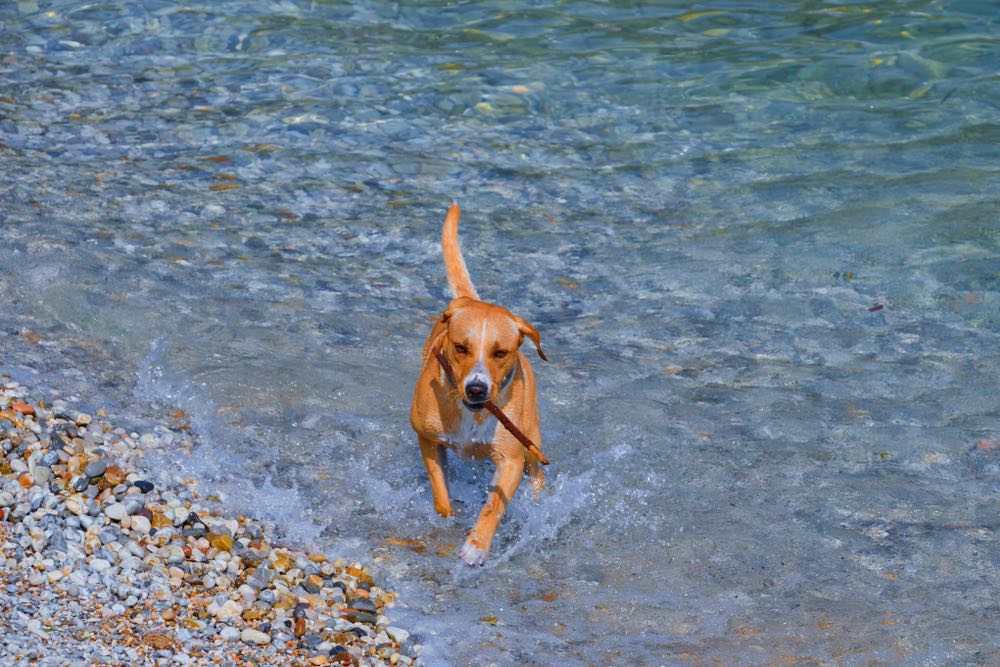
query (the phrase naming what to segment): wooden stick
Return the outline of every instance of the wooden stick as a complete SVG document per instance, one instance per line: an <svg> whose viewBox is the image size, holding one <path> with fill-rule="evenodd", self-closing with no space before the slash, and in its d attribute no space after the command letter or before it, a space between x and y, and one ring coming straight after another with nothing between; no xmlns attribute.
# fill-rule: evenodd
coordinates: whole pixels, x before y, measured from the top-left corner
<svg viewBox="0 0 1000 667"><path fill-rule="evenodd" d="M549 461L537 446L518 428L512 422L493 402L488 400L484 403L484 407L495 416L495 417L504 427L509 432L525 447L538 458L539 462L548 466ZM450 363L439 348L435 348L433 352L445 373L447 379L453 387L458 387Z"/></svg>

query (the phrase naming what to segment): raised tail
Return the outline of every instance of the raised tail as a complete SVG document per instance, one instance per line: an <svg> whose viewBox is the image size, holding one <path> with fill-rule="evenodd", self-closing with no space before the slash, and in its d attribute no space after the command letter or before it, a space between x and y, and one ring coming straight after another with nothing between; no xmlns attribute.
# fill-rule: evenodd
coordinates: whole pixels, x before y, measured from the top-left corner
<svg viewBox="0 0 1000 667"><path fill-rule="evenodd" d="M441 242L448 280L453 297L469 297L479 301L478 293L473 285L463 258L458 238L458 226L460 211L458 204L453 202L445 219L442 230Z"/></svg>

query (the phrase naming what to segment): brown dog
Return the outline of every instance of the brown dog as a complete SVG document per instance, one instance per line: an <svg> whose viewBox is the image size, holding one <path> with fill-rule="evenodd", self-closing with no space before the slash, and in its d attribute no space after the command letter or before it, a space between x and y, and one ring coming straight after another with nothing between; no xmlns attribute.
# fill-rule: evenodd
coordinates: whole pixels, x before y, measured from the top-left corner
<svg viewBox="0 0 1000 667"><path fill-rule="evenodd" d="M541 447L535 378L531 365L519 349L526 335L531 339L543 360L539 333L531 324L499 306L480 301L470 278L458 242L459 207L453 203L443 224L442 246L449 284L454 298L435 325L424 346L422 368L413 396L410 421L418 436L421 453L429 475L436 511L445 517L453 514L445 478L446 446L471 459L491 457L496 466L487 501L459 553L468 565L481 565L486 559L495 531L526 470L539 492L545 479L538 459L482 408L491 400L531 439ZM434 352L440 350L453 369L457 386L452 386Z"/></svg>

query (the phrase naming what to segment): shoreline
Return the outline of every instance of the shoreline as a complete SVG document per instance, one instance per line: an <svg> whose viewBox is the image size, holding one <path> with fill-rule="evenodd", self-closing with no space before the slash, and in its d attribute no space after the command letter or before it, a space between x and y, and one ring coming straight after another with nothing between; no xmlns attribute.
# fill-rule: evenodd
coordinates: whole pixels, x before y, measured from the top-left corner
<svg viewBox="0 0 1000 667"><path fill-rule="evenodd" d="M142 456L163 446L156 431L139 435L78 410L66 401L37 399L29 388L4 376L0 385L0 617L10 619L0 640L0 661L44 665L288 665L422 665L420 649L406 630L393 626L388 616L396 603L394 594L379 587L362 564L283 545L266 522L222 512L195 487L170 479L148 480L140 473Z"/></svg>

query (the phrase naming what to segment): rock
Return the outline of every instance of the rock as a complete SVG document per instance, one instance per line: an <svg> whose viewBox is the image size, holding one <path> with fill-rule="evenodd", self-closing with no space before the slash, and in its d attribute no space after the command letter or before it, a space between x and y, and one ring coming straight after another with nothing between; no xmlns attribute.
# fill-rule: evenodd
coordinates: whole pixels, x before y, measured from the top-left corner
<svg viewBox="0 0 1000 667"><path fill-rule="evenodd" d="M107 468L107 461L103 459L98 459L87 464L87 465L84 469L84 475L90 478L97 478L104 474Z"/></svg>
<svg viewBox="0 0 1000 667"><path fill-rule="evenodd" d="M15 505L15 499L12 493L3 490L0 494L0 507L9 507Z"/></svg>
<svg viewBox="0 0 1000 667"><path fill-rule="evenodd" d="M243 612L243 607L239 602L232 600L227 600L215 613L215 617L217 620L224 621L240 616Z"/></svg>
<svg viewBox="0 0 1000 667"><path fill-rule="evenodd" d="M354 597L349 604L350 607L357 610L369 612L375 612L376 608L373 602L369 599L361 597Z"/></svg>
<svg viewBox="0 0 1000 667"><path fill-rule="evenodd" d="M316 575L311 575L302 580L301 585L307 591L314 594L319 593L323 585L323 581L322 578Z"/></svg>
<svg viewBox="0 0 1000 667"><path fill-rule="evenodd" d="M265 633L252 628L245 628L240 634L240 638L244 643L260 645L264 645L270 643L271 637Z"/></svg>
<svg viewBox="0 0 1000 667"><path fill-rule="evenodd" d="M226 641L237 641L241 639L241 634L239 630L235 628L230 626L225 626L219 633L219 637Z"/></svg>
<svg viewBox="0 0 1000 667"><path fill-rule="evenodd" d="M259 591L266 589L270 583L274 575L273 571L269 569L266 565L262 565L255 570L253 574L246 579L246 584Z"/></svg>
<svg viewBox="0 0 1000 667"><path fill-rule="evenodd" d="M79 476L74 479L71 484L72 488L76 491L81 492L87 489L90 484L90 479L86 476Z"/></svg>
<svg viewBox="0 0 1000 667"><path fill-rule="evenodd" d="M100 573L105 571L111 568L111 564L108 560L101 558L93 557L89 562L89 566L92 571Z"/></svg>
<svg viewBox="0 0 1000 667"><path fill-rule="evenodd" d="M81 427L86 426L92 423L92 416L88 414L84 413L79 413L74 420L76 425Z"/></svg>
<svg viewBox="0 0 1000 667"><path fill-rule="evenodd" d="M167 553L165 559L168 564L174 564L183 563L185 559L185 555L183 550L180 546L172 545L167 549Z"/></svg>
<svg viewBox="0 0 1000 667"><path fill-rule="evenodd" d="M35 408L28 404L23 402L16 401L11 403L10 407L15 411L20 413L24 415L35 415Z"/></svg>
<svg viewBox="0 0 1000 667"><path fill-rule="evenodd" d="M120 466L114 465L107 468L104 472L104 479L109 485L113 487L123 483L126 475L123 469Z"/></svg>
<svg viewBox="0 0 1000 667"><path fill-rule="evenodd" d="M125 506L120 503L113 503L104 509L104 514L109 518L115 521L120 521L129 515Z"/></svg>
<svg viewBox="0 0 1000 667"><path fill-rule="evenodd" d="M54 465L59 463L59 452L54 450L49 450L39 459L39 463L44 466L50 468Z"/></svg>
<svg viewBox="0 0 1000 667"><path fill-rule="evenodd" d="M393 641L399 645L401 645L409 639L409 632L404 629L392 626L386 627L386 632Z"/></svg>
<svg viewBox="0 0 1000 667"><path fill-rule="evenodd" d="M131 529L136 532L142 534L148 534L151 529L151 523L149 519L144 516L138 514L131 517Z"/></svg>
<svg viewBox="0 0 1000 667"><path fill-rule="evenodd" d="M134 494L124 498L121 502L127 514L132 515L143 509L143 500Z"/></svg>
<svg viewBox="0 0 1000 667"><path fill-rule="evenodd" d="M378 617L374 613L363 611L347 612L344 617L347 620L354 623L358 623L368 625L376 625Z"/></svg>
<svg viewBox="0 0 1000 667"><path fill-rule="evenodd" d="M149 493L153 491L155 487L153 483L143 480L137 480L131 484L137 488L143 493Z"/></svg>
<svg viewBox="0 0 1000 667"><path fill-rule="evenodd" d="M207 536L210 545L220 551L229 551L233 546L233 540L231 536L223 533L216 533L210 532Z"/></svg>

